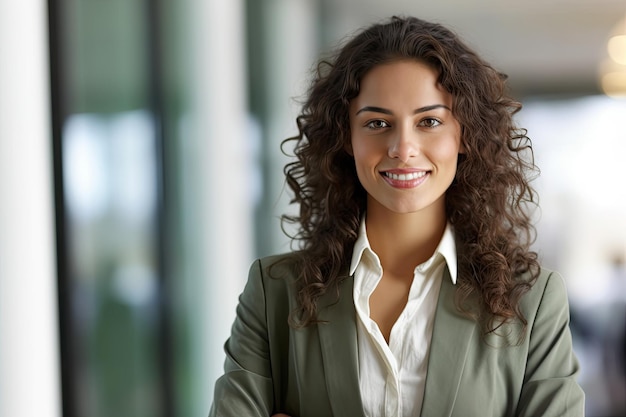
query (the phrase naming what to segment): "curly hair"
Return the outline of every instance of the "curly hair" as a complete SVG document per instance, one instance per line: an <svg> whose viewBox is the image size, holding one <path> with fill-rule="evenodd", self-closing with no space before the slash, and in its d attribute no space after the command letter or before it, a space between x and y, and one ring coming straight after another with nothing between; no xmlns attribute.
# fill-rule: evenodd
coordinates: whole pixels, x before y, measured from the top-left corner
<svg viewBox="0 0 626 417"><path fill-rule="evenodd" d="M517 318L525 328L527 323L519 306L520 297L529 289L539 273L538 255L530 250L535 233L528 208L536 205L536 194L529 184L532 174L538 171L534 164L531 143L524 130L515 126L512 116L521 109L521 104L507 96L504 75L484 61L452 32L441 25L410 17L392 17L389 21L367 27L350 40L329 60L320 60L297 122L299 135L284 140L282 146L294 142L295 160L284 167L286 181L294 195L291 202L299 204L299 215L282 215L283 222L299 225L298 233L290 237L300 245L296 255L298 266L298 307L291 319L295 326L306 326L317 322L316 300L327 291L336 291L350 260L362 216L366 208L366 193L358 179L353 158L345 150L350 141L349 104L359 93L361 79L375 66L399 60L411 59L427 64L438 72L438 83L454 97L452 111L461 126L461 141L465 151L459 158L456 177L446 193L446 214L455 231L459 267L456 300L457 308L482 322L486 333L494 331L505 322Z"/></svg>

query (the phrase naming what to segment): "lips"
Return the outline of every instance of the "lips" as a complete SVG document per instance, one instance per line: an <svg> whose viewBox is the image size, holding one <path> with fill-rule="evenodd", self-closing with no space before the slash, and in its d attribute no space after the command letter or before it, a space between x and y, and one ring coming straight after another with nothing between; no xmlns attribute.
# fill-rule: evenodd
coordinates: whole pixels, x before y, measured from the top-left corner
<svg viewBox="0 0 626 417"><path fill-rule="evenodd" d="M427 180L430 175L431 171L425 170L391 170L389 171L381 171L380 173L383 179L390 185L395 188L404 189L409 189L417 187Z"/></svg>
<svg viewBox="0 0 626 417"><path fill-rule="evenodd" d="M427 174L427 171L417 171L419 172L402 173L398 174L390 172L382 172L383 175L391 179L398 180L402 181L413 180L423 177Z"/></svg>

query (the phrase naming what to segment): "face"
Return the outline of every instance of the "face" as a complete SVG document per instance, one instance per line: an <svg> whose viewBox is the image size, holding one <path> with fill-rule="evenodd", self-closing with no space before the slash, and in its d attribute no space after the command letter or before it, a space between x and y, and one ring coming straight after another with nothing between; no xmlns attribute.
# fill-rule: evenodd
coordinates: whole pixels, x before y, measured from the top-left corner
<svg viewBox="0 0 626 417"><path fill-rule="evenodd" d="M417 61L397 61L375 67L366 74L361 81L359 94L350 104L351 143L348 150L354 157L358 179L368 194L366 210L386 210L396 213L412 213L434 210L445 214L445 193L455 177L458 155L460 151L460 125L451 112L453 98L437 84L437 71Z"/></svg>

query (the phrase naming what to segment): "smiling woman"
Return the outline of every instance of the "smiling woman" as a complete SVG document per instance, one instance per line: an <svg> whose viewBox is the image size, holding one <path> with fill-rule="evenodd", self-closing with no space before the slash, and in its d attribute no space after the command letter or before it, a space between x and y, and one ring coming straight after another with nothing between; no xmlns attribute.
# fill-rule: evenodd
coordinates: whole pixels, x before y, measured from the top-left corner
<svg viewBox="0 0 626 417"><path fill-rule="evenodd" d="M529 249L534 231L527 208L536 202L528 177L535 171L529 139L512 122L521 105L505 95L504 76L492 68L446 28L416 18L396 18L368 27L342 47L331 62L321 62L298 120L299 135L284 142L295 142L295 160L285 167L285 176L300 210L297 216L283 216L284 221L298 224L299 251L258 260L252 265L226 349L225 373L217 382L211 416L271 415L308 416L582 416L584 396L576 381L578 363L572 352L567 299L561 276L540 268L536 254Z"/></svg>

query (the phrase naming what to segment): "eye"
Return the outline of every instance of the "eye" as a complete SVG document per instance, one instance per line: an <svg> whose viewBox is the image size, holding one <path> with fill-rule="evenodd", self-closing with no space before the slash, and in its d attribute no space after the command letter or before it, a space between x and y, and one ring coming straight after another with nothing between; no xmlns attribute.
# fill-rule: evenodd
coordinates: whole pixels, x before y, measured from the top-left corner
<svg viewBox="0 0 626 417"><path fill-rule="evenodd" d="M380 119L375 119L377 120L372 120L368 122L365 126L370 129L374 129L374 130L387 128L391 125L385 121Z"/></svg>
<svg viewBox="0 0 626 417"><path fill-rule="evenodd" d="M442 122L435 118L430 117L424 119L420 121L419 126L425 127L428 128L433 128L440 125L441 123Z"/></svg>

